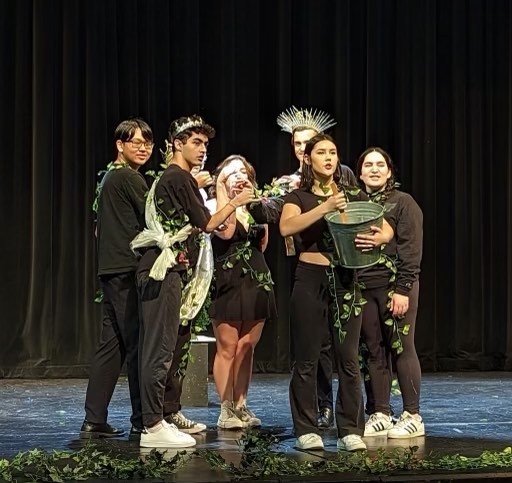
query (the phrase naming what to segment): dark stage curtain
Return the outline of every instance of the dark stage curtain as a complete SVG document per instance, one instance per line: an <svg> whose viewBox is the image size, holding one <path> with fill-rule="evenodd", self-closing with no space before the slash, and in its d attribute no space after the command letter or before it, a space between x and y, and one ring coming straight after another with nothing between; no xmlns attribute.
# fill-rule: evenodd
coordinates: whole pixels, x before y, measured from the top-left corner
<svg viewBox="0 0 512 483"><path fill-rule="evenodd" d="M414 196L424 211L425 228L420 307L416 341L424 370L509 369L512 343L512 187L511 151L512 133L512 6L508 0L259 0L87 0L2 0L0 20L0 102L2 232L0 246L4 274L1 278L0 376L85 376L99 334L100 311L93 301L97 286L92 204L97 172L114 158L113 131L120 119L139 114L151 124L161 149L170 120L185 114L200 113L219 131L207 160L211 169L229 153L242 153L255 164L260 182L296 169L287 134L280 133L274 118L290 105L319 107L333 114L339 123L333 130L345 162L351 166L367 145L380 145L391 153L399 168L403 188ZM279 320L268 324L257 350L257 370L288 370L289 334L288 306L291 280L291 261L284 256L283 244L274 227L268 257L278 293ZM157 169L160 159L156 149L148 169Z"/></svg>

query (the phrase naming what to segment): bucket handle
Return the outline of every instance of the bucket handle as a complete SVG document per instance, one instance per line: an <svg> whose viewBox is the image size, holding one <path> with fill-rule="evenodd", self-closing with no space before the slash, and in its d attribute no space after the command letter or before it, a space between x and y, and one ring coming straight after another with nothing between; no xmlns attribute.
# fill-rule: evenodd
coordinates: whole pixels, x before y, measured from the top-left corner
<svg viewBox="0 0 512 483"><path fill-rule="evenodd" d="M348 221L348 217L343 208L339 210L340 214L341 220L343 223L347 223ZM337 187L336 183L332 182L330 186L331 189L333 193L333 195L335 195L339 194L339 191Z"/></svg>

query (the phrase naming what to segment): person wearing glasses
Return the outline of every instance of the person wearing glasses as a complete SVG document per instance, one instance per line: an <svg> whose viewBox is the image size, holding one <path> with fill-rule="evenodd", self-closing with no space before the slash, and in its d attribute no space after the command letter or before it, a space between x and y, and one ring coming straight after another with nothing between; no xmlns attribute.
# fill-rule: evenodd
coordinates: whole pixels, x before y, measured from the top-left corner
<svg viewBox="0 0 512 483"><path fill-rule="evenodd" d="M168 166L149 192L146 207L146 229L144 235L132 241L131 247L147 247L140 261L136 276L142 314L140 368L140 380L143 421L146 431L141 434L140 447L152 447L181 448L195 446L195 439L177 428L176 423L165 418L165 386L168 372L173 360L181 317L182 288L188 281L189 274L198 262L201 232L210 233L221 225L233 223L236 208L254 201L253 189L245 188L233 198L229 200L224 188L217 196L218 210L212 215L205 205L197 183L191 173L192 168L202 165L210 139L214 137L216 131L198 115L179 117L170 124L169 143L172 155Z"/></svg>
<svg viewBox="0 0 512 483"><path fill-rule="evenodd" d="M138 372L139 310L135 276L139 260L130 247L130 242L144 227L145 195L149 189L139 169L150 159L154 145L152 130L146 122L138 117L122 121L117 127L114 135L117 157L101 180L97 202L97 224L96 228L98 255L98 274L103 293L103 318L100 340L91 364L85 402L85 418L80 433L81 439L118 437L124 434L123 430L112 427L107 423L108 407L123 364L126 359L130 397L132 408L130 439L139 439L143 426Z"/></svg>

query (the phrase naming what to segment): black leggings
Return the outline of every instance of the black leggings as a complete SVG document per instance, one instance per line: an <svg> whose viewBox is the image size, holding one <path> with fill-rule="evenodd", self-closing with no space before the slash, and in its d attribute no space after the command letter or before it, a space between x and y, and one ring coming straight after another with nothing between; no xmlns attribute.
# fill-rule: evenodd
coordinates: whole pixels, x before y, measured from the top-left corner
<svg viewBox="0 0 512 483"><path fill-rule="evenodd" d="M363 310L362 337L368 348L368 367L370 379L369 383L373 397L373 412L381 412L388 415L390 411L390 389L392 372L389 363L390 358L394 361L402 395L404 410L414 414L419 412L420 387L421 383L421 369L415 347L414 341L416 318L418 306L419 282L415 282L409 294L409 308L404 318L399 320L399 326L404 327L407 323L410 327L408 335L400 334L403 350L400 354L396 355L391 347L392 341L392 327L385 325L384 321L391 316L387 306L389 287L363 290L363 297L368 301Z"/></svg>
<svg viewBox="0 0 512 483"><path fill-rule="evenodd" d="M334 358L339 377L339 387L337 395L335 413L339 438L352 434L363 435L364 419L358 352L361 323L361 316L351 315L344 325L346 334L342 342L331 317L336 299L341 309L344 297L348 290L353 290L352 272L338 267L332 271L336 285L336 297L331 296L328 275L329 268L299 261L295 275L295 281L291 299L291 337L294 359L290 384L290 403L296 437L310 433L319 433L317 425L317 370L322 341L328 337L330 330L332 337Z"/></svg>

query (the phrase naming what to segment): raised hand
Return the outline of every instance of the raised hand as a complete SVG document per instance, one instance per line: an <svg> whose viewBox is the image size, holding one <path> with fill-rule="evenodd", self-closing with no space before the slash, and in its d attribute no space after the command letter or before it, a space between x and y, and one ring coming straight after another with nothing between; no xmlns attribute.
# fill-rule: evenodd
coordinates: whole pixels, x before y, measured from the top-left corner
<svg viewBox="0 0 512 483"><path fill-rule="evenodd" d="M248 185L244 185L240 192L231 200L233 204L237 207L243 206L249 203L257 201L252 185L249 182Z"/></svg>
<svg viewBox="0 0 512 483"><path fill-rule="evenodd" d="M193 175L199 187L200 188L204 188L213 184L213 180L209 172L207 171L200 171Z"/></svg>

